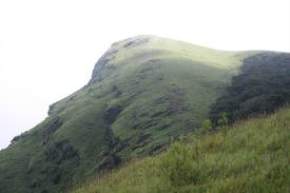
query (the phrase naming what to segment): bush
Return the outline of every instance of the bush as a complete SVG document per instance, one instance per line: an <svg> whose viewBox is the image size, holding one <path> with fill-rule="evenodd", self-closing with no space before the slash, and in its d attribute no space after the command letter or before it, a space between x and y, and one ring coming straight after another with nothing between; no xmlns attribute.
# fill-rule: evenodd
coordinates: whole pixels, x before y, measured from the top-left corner
<svg viewBox="0 0 290 193"><path fill-rule="evenodd" d="M201 129L201 133L204 133L202 134L206 133L212 129L212 123L210 119L205 119L207 120L203 121Z"/></svg>
<svg viewBox="0 0 290 193"><path fill-rule="evenodd" d="M174 186L180 186L188 184L195 184L197 183L199 179L198 164L196 161L197 160L197 156L191 148L183 144L177 142L177 143L173 144L171 148L169 150L162 158L160 162L160 170L162 175L165 179L170 181L170 183Z"/></svg>

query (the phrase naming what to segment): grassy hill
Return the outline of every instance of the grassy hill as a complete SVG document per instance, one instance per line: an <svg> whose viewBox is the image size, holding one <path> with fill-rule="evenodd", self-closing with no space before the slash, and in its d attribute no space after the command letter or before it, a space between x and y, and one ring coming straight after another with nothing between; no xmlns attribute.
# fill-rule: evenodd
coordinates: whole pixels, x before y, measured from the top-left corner
<svg viewBox="0 0 290 193"><path fill-rule="evenodd" d="M207 117L210 106L229 83L233 75L237 73L242 61L250 53L226 52L209 49L178 41L151 36L139 36L114 43L96 64L89 83L71 95L51 105L47 118L34 128L23 134L14 138L10 146L0 152L0 193L61 193L74 184L80 183L88 178L98 175L103 171L113 168L129 160L144 156L157 154L165 149L171 140L196 130Z"/></svg>
<svg viewBox="0 0 290 193"><path fill-rule="evenodd" d="M51 105L46 119L34 128L14 138L8 148L0 152L0 193L62 193L74 186L96 176L100 176L107 171L124 164L128 161L159 154L164 151L173 140L197 131L208 117L211 107L227 90L231 84L232 77L240 74L240 69L248 58L253 57L262 52L228 52L215 50L197 46L183 42L152 36L137 36L113 44L95 65L91 78L85 86L69 96ZM177 147L177 151L182 151L191 156L186 146ZM164 167L171 167L171 163L165 163ZM260 62L256 59L253 63Z"/></svg>
<svg viewBox="0 0 290 193"><path fill-rule="evenodd" d="M160 155L133 162L122 168L109 173L97 180L92 181L81 188L77 189L71 193L162 193L206 193L210 192L217 193L227 193L231 192L240 193L283 193L290 192L290 126L290 108L285 108L270 116L257 118L253 118L247 121L243 121L235 124L231 127L223 127L217 132L204 132L200 134L191 135L173 144L168 151Z"/></svg>

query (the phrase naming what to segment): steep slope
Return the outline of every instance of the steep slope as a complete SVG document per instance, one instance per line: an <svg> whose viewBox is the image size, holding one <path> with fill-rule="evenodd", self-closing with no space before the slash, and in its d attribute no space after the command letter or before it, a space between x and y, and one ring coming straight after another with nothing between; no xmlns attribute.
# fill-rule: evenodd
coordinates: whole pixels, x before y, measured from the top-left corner
<svg viewBox="0 0 290 193"><path fill-rule="evenodd" d="M6 149L0 152L0 193L51 193L64 191L69 187L99 173L104 170L112 168L127 160L137 157L155 154L163 150L171 140L199 128L201 123L207 116L210 106L229 83L232 76L237 73L243 59L254 53L246 53L224 52L191 45L186 43L152 36L139 36L115 43L98 61L93 71L92 77L88 84L73 94L50 106L48 118L29 131L13 139L11 145Z"/></svg>
<svg viewBox="0 0 290 193"><path fill-rule="evenodd" d="M231 192L240 193L284 193L290 191L290 169L289 165L290 157L289 151L290 147L290 109L288 107L270 116L261 118L256 118L242 122L231 127L227 127L221 128L219 132L190 136L180 142L173 144L166 153L153 157L131 163L127 166L111 173L96 181L95 180L85 186L74 191L72 193L151 193L205 193L210 192L227 193Z"/></svg>

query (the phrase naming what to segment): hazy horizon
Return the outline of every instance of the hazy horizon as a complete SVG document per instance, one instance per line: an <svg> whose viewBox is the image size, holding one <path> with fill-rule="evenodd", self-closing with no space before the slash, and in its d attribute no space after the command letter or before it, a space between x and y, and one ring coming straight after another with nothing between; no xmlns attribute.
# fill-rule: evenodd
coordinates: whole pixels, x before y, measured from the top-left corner
<svg viewBox="0 0 290 193"><path fill-rule="evenodd" d="M0 1L0 84L1 88L0 101L0 149L5 148L13 137L32 128L46 117L49 105L74 92L89 81L93 68L98 59L113 42L137 35L148 34L184 41L197 45L218 49L235 51L250 50L268 50L290 52L290 0L270 0L266 1L260 0L222 0L214 2L209 0L187 1L183 0L163 1L150 0L138 2L132 0L116 1L108 0L103 2L87 1L56 1L42 2L34 0L22 1L18 0Z"/></svg>

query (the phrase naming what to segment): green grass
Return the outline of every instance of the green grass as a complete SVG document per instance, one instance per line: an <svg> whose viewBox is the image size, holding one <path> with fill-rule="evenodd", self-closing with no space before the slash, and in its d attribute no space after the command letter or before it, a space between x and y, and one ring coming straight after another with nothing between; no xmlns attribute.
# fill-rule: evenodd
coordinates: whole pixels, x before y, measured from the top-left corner
<svg viewBox="0 0 290 193"><path fill-rule="evenodd" d="M221 128L218 132L212 133L197 134L183 139L171 145L168 151L158 156L152 157L137 161L133 161L122 168L111 172L96 180L91 181L81 188L71 192L74 193L153 193L228 193L232 192L237 193L284 193L290 191L290 126L290 109L286 108L270 116L266 117L256 118L238 123L231 127Z"/></svg>
<svg viewBox="0 0 290 193"><path fill-rule="evenodd" d="M151 39L149 43L140 45L141 46L129 48L131 52L128 52L128 48L123 49L125 48L121 47L129 40L121 41L113 46L120 50L116 58L114 59L117 63L121 61L126 59L131 58L140 53L145 51L158 53L158 51L162 51L163 54L158 54L162 57L169 58L167 57L178 58L185 58L196 62L205 63L210 66L221 68L231 68L240 65L241 60L246 56L251 54L250 52L246 53L247 52L233 52L221 51L199 46L193 45L192 44L180 41L174 41L170 39L153 36L138 36L131 39L147 38Z"/></svg>

